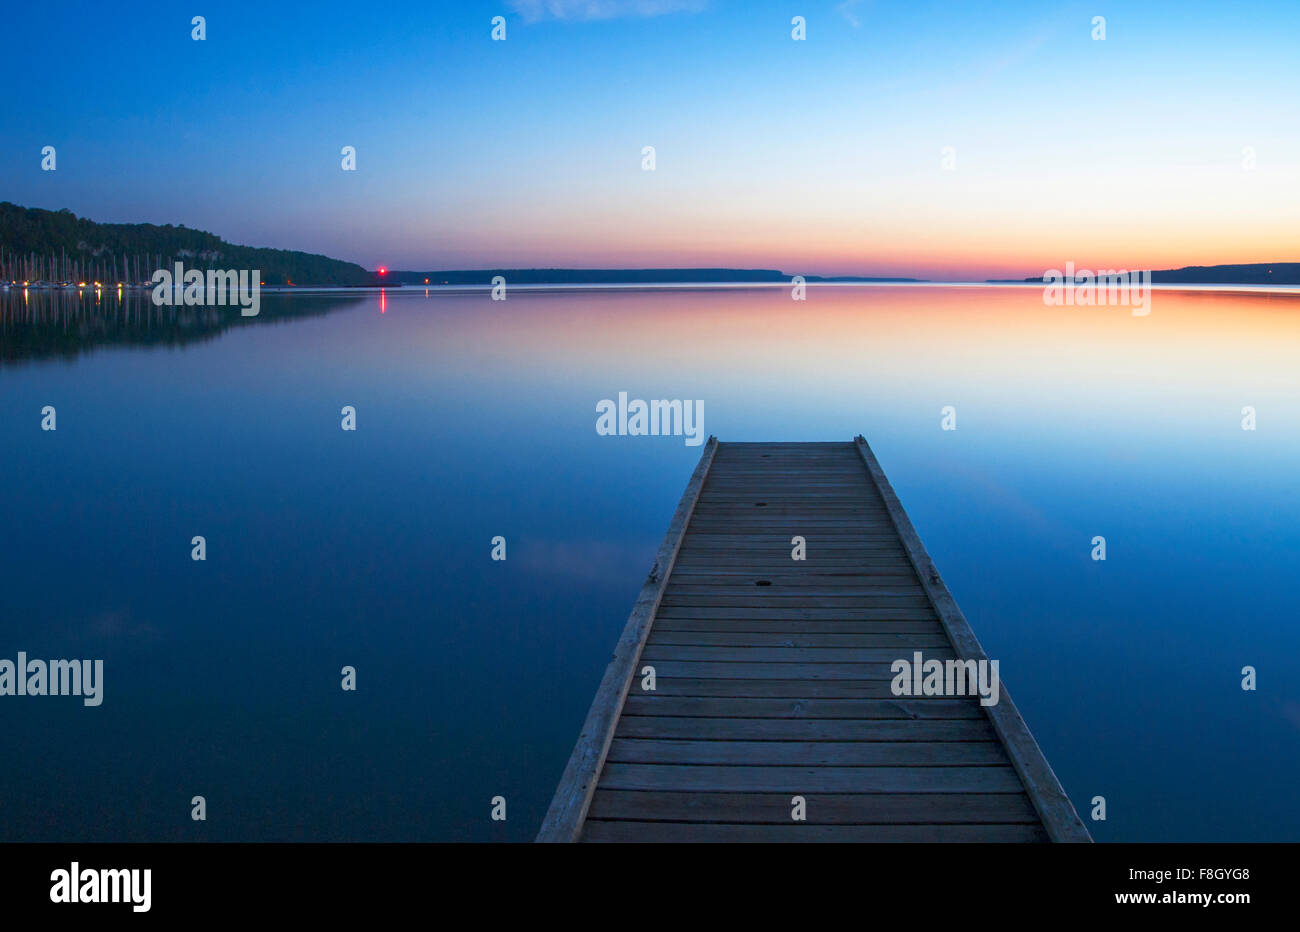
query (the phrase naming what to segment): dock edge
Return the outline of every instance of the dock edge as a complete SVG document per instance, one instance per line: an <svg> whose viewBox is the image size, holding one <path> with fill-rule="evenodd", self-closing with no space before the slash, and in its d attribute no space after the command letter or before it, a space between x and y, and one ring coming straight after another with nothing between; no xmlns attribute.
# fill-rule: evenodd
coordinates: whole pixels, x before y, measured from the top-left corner
<svg viewBox="0 0 1300 932"><path fill-rule="evenodd" d="M1001 740L1052 842L1092 843L1092 838L1003 684L998 703L992 706L982 706ZM854 442L898 532L923 588L951 641L958 657L963 660L987 660L987 656L963 614L942 579L865 438L858 434Z"/></svg>
<svg viewBox="0 0 1300 932"><path fill-rule="evenodd" d="M651 570L639 594L596 693L581 731L537 836L536 842L575 842L580 836L600 773L603 768L623 704L635 674L636 663L646 642L682 542L717 449L717 438L711 435L679 503Z"/></svg>

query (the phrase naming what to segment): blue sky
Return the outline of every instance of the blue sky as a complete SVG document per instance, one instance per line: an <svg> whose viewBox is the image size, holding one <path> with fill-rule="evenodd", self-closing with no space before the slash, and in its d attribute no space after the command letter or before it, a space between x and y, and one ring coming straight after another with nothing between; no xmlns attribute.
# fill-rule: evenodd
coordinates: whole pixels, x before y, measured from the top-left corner
<svg viewBox="0 0 1300 932"><path fill-rule="evenodd" d="M500 2L482 4L122 4L30 4L7 12L16 37L0 65L8 92L0 98L0 199L75 212L99 220L185 223L242 243L317 251L374 267L429 268L528 265L748 265L814 273L906 274L952 278L1034 273L1062 265L1127 267L1299 259L1294 230L1300 227L1300 3L755 3L594 0L588 3ZM358 172L339 169L343 145L357 147ZM207 19L207 41L191 41L190 16ZM58 151L57 172L39 170L45 144ZM490 41L494 15L507 19L507 41ZM790 19L805 16L807 40L792 42ZM640 170L644 145L656 146L656 171ZM1090 38L1095 15L1107 17L1106 41ZM939 168L943 146L956 149L955 171ZM1256 167L1243 170L1245 148L1256 151Z"/></svg>

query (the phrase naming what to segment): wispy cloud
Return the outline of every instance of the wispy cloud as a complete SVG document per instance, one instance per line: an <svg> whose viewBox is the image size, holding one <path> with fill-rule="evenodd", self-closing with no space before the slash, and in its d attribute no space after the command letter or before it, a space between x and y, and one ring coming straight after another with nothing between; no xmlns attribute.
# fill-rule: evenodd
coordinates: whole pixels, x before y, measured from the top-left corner
<svg viewBox="0 0 1300 932"><path fill-rule="evenodd" d="M511 8L526 20L534 22L545 19L570 20L594 20L624 17L649 17L682 12L699 12L707 6L707 0L510 0Z"/></svg>
<svg viewBox="0 0 1300 932"><path fill-rule="evenodd" d="M845 0L836 6L836 10L855 28L860 27L860 21L855 12L855 8L861 4L862 0Z"/></svg>

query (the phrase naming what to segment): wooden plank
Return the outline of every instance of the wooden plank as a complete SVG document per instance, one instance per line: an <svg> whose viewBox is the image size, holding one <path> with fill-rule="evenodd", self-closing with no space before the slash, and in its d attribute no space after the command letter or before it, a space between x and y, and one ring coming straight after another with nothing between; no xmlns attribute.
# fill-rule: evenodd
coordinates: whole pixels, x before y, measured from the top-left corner
<svg viewBox="0 0 1300 932"><path fill-rule="evenodd" d="M998 704L984 708L1003 742L1014 766L1051 839L1060 842L1091 842L1091 837L1022 718L1003 681ZM930 599L961 659L987 659L984 651L940 576L873 453L860 434L854 442L898 529L899 534Z"/></svg>
<svg viewBox="0 0 1300 932"><path fill-rule="evenodd" d="M681 620L735 621L744 623L735 625L736 629L753 630L908 630L911 623L931 622L938 623L933 607L907 608L865 608L845 607L810 609L793 607L747 608L731 607L670 607L661 608L660 620L667 621ZM775 629L760 623L768 622L784 624L798 622L817 623L806 625Z"/></svg>
<svg viewBox="0 0 1300 932"><path fill-rule="evenodd" d="M860 478L860 464L853 462L851 452L847 458L813 458L788 457L780 460L762 459L747 462L733 461L720 461L714 481L717 485L727 478L747 478L753 482L770 481L779 482L790 482L798 480L818 481Z"/></svg>
<svg viewBox="0 0 1300 932"><path fill-rule="evenodd" d="M736 610L712 608L708 609L679 609L658 619L657 630L746 632L763 633L900 633L944 631L931 610L878 610L875 616L868 618L841 618L846 613L827 610L824 618L808 618L802 612L790 613L785 610Z"/></svg>
<svg viewBox="0 0 1300 932"><path fill-rule="evenodd" d="M799 461L806 459L827 459L842 462L845 458L844 453L852 453L852 443L847 441L839 442L750 442L732 441L723 445L724 454L723 461L728 463L735 462L760 462L766 460L780 460L784 458L793 458Z"/></svg>
<svg viewBox="0 0 1300 932"><path fill-rule="evenodd" d="M766 470L743 471L719 469L706 488L706 492L717 490L732 494L741 489L792 491L825 486L833 486L866 501L873 501L871 494L861 489L862 476L861 469L834 472L822 470L811 476L808 471L793 470L780 474Z"/></svg>
<svg viewBox="0 0 1300 932"><path fill-rule="evenodd" d="M859 508L868 513L867 520L879 520L882 516L879 502L859 497L853 489L860 488L861 479L842 485L827 484L798 487L794 485L784 487L767 484L729 484L724 491L707 499L712 507L740 510L741 514L753 513L754 518L772 514L768 508L783 507L791 510L798 508L805 512L815 511L824 506L834 506L842 508ZM790 497L785 498L782 493L791 492Z"/></svg>
<svg viewBox="0 0 1300 932"><path fill-rule="evenodd" d="M809 573L804 576L761 570L744 574L740 572L709 575L694 572L675 576L672 588L685 594L710 594L713 589L753 596L754 588L771 590L771 594L791 594L796 590L802 591L809 590L814 594L834 594L846 592L868 595L902 591L909 592L922 588L914 575L903 575L897 571L884 575L863 574L854 570L835 573Z"/></svg>
<svg viewBox="0 0 1300 932"><path fill-rule="evenodd" d="M730 489L728 494L737 496L733 498L709 498L709 512L699 517L712 520L721 517L761 519L787 519L791 518L828 519L856 517L869 524L887 523L888 517L883 508L877 503L859 499L839 497L810 497L806 490L800 493L798 499L783 500L771 496L775 490L768 486L752 490Z"/></svg>
<svg viewBox="0 0 1300 932"><path fill-rule="evenodd" d="M719 662L740 661L747 662L860 664L865 663L890 663L896 659L912 657L902 646L886 647L828 647L760 646L744 647L733 645L679 645L663 644L652 638L643 649L641 656L643 661L708 661ZM954 651L946 644L926 652L926 658L945 659L956 657Z"/></svg>
<svg viewBox="0 0 1300 932"><path fill-rule="evenodd" d="M675 575L673 585L687 593L712 589L719 589L749 593L752 587L771 589L777 592L789 594L790 590L810 590L819 593L845 590L870 594L886 591L909 590L920 586L915 576L891 575L873 575L847 572L838 574L809 574L803 577L760 571L745 575L735 574L706 575L702 574Z"/></svg>
<svg viewBox="0 0 1300 932"><path fill-rule="evenodd" d="M802 525L811 528L826 528L828 533L850 534L859 533L891 533L888 516L877 513L862 513L862 508L840 507L836 512L827 507L820 510L805 506L798 512L789 509L786 513L776 512L758 504L746 504L743 511L738 508L714 511L697 517L690 527L690 534L709 534L712 526L739 525L752 526L775 525L775 529L768 533L781 533L791 525Z"/></svg>
<svg viewBox="0 0 1300 932"><path fill-rule="evenodd" d="M805 549L805 561L791 560L789 545L778 550L754 551L749 556L737 554L733 551L711 552L698 551L680 552L675 571L686 574L705 572L727 573L768 571L789 572L803 568L807 573L855 571L913 574L912 566L905 553L866 555L838 555L813 549Z"/></svg>
<svg viewBox="0 0 1300 932"><path fill-rule="evenodd" d="M631 715L624 713L616 731L616 738L652 738L688 740L791 741L931 742L998 741L990 722L980 719L933 720L917 721L909 718L854 721L838 719L708 717L656 715Z"/></svg>
<svg viewBox="0 0 1300 932"><path fill-rule="evenodd" d="M746 480L743 476L733 477L737 482L717 478L706 486L710 503L742 498L752 489L760 490L764 495L771 494L788 497L797 502L811 501L824 496L817 488L804 485L803 480L808 478L806 474L800 479L795 478L770 480L764 477ZM832 491L838 496L879 505L880 500L874 489L860 485L852 486L845 480L835 479L828 483L836 487Z"/></svg>
<svg viewBox="0 0 1300 932"><path fill-rule="evenodd" d="M815 535L790 535L804 537L803 560L793 559L794 546L787 537L782 543L763 546L746 545L744 549L712 546L684 547L679 556L680 564L687 567L715 566L721 569L740 567L778 567L789 571L823 569L839 570L844 567L870 569L880 566L906 567L905 572L911 572L911 565L902 547L896 550L857 548L821 548Z"/></svg>
<svg viewBox="0 0 1300 932"><path fill-rule="evenodd" d="M723 608L754 609L786 607L801 610L821 608L842 612L860 611L873 608L880 609L924 609L931 606L923 591L914 594L875 593L868 595L756 595L697 594L679 589L666 594L663 601L666 607L695 608Z"/></svg>
<svg viewBox="0 0 1300 932"><path fill-rule="evenodd" d="M687 554L695 554L712 559L758 559L778 557L791 563L803 562L791 557L794 546L791 541L795 535L805 538L805 552L810 556L814 552L821 557L843 561L905 557L906 552L896 539L892 547L882 545L888 542L877 540L830 540L816 533L798 534L784 531L777 534L765 535L765 539L743 539L745 535L710 534L707 538L733 537L730 542L708 539L687 538L682 547Z"/></svg>
<svg viewBox="0 0 1300 932"><path fill-rule="evenodd" d="M826 527L844 533L871 532L890 533L888 516L873 509L840 506L819 508L809 505L802 506L797 512L792 506L778 511L763 505L749 503L714 509L706 514L699 515L692 524L691 533L703 533L702 529L713 525L766 524L776 525L782 530L787 526L796 524L814 527Z"/></svg>
<svg viewBox="0 0 1300 932"><path fill-rule="evenodd" d="M710 547L734 549L742 542L747 548L750 544L790 547L790 536L784 533L750 533L742 530L737 532L690 533L686 545L692 549L706 549ZM883 530L876 533L859 532L815 535L819 546L828 549L853 550L886 550L893 551L901 549L896 533Z"/></svg>
<svg viewBox="0 0 1300 932"><path fill-rule="evenodd" d="M827 621L751 621L711 621L707 619L660 619L664 625L655 625L655 644L666 645L673 643L699 643L722 646L732 643L759 647L774 646L827 646L899 647L902 651L925 642L952 650L952 645L938 621L862 621L858 623L832 624ZM860 641L859 645L839 645L836 640Z"/></svg>
<svg viewBox="0 0 1300 932"><path fill-rule="evenodd" d="M607 763L771 766L838 767L929 766L933 767L992 766L1007 763L1005 752L998 741L938 742L886 742L691 740L648 738L626 738L615 736L607 757Z"/></svg>
<svg viewBox="0 0 1300 932"><path fill-rule="evenodd" d="M857 495L861 487L861 478L855 477L851 479L816 479L792 480L787 483L775 483L767 479L750 481L739 480L726 483L727 495L736 497L750 495L756 500L767 500L763 497L773 492L798 490L800 495L806 497L809 493L827 495Z"/></svg>
<svg viewBox="0 0 1300 932"><path fill-rule="evenodd" d="M767 493L760 493L749 500L719 496L709 498L699 513L701 517L718 515L765 516L832 516L850 514L870 519L887 518L887 513L880 501L866 496L839 497L832 499L807 497L792 489L793 494L783 500L771 500L765 497Z"/></svg>
<svg viewBox="0 0 1300 932"><path fill-rule="evenodd" d="M895 563L866 567L855 565L828 566L808 561L796 561L716 565L710 566L694 558L690 564L679 568L673 580L674 587L705 586L743 587L758 585L762 579L764 587L834 587L846 585L867 588L910 588L919 586L920 582L910 566Z"/></svg>
<svg viewBox="0 0 1300 932"><path fill-rule="evenodd" d="M806 799L806 824L976 824L981 823L1038 824L1038 816L1024 793L986 794L819 794ZM766 823L788 826L791 822L791 799L789 795L769 793L711 793L664 791L599 790L594 797L589 818L603 820L624 820L735 823Z"/></svg>
<svg viewBox="0 0 1300 932"><path fill-rule="evenodd" d="M738 573L724 574L712 577L702 574L676 576L669 590L689 595L738 594L746 596L787 595L865 595L911 594L924 591L915 575L896 572L889 575L868 574L847 570L843 572L819 573L810 572L804 576L764 571L752 572L746 576ZM755 593L756 588L764 591Z"/></svg>
<svg viewBox="0 0 1300 932"><path fill-rule="evenodd" d="M1042 827L1037 825L989 825L959 824L927 825L826 825L799 823L784 825L732 825L717 823L651 822L593 820L583 841L591 842L672 843L700 842L707 843L797 843L1033 843L1047 840Z"/></svg>
<svg viewBox="0 0 1300 932"><path fill-rule="evenodd" d="M854 528L872 526L887 527L887 517L882 510L870 509L855 505L835 503L817 506L806 503L797 507L792 505L759 505L748 503L738 503L724 506L713 505L707 513L698 514L691 530L695 530L707 522L725 522L748 521L784 525L797 524L802 525L810 522L843 524Z"/></svg>
<svg viewBox="0 0 1300 932"><path fill-rule="evenodd" d="M707 506L711 513L719 512L749 514L757 516L786 513L814 515L823 512L836 513L853 511L860 512L869 520L877 520L886 514L882 500L873 492L863 488L864 479L860 476L851 483L829 487L810 487L794 482L783 484L760 483L746 484L733 483L721 484L705 491Z"/></svg>
<svg viewBox="0 0 1300 932"><path fill-rule="evenodd" d="M656 694L662 696L728 697L737 698L893 698L889 678L871 679L854 679L832 678L814 679L803 677L788 678L766 677L757 678L691 677L666 676L660 671L656 684Z"/></svg>
<svg viewBox="0 0 1300 932"><path fill-rule="evenodd" d="M679 554L680 565L687 567L716 567L720 569L747 568L776 568L788 571L803 569L811 572L817 570L841 570L845 568L857 568L869 570L879 567L894 567L909 573L913 571L904 550L889 551L885 550L868 551L864 548L848 551L818 547L816 538L809 539L807 535L797 535L804 537L804 560L793 559L792 554L795 546L787 540L782 544L760 548L752 546L741 552L735 548L704 547L684 549Z"/></svg>
<svg viewBox="0 0 1300 932"><path fill-rule="evenodd" d="M655 692L654 694L629 694L625 704L625 715L696 717L722 717L760 719L846 719L866 721L898 719L912 721L974 719L983 720L985 716L977 701L970 698L899 698L892 695L874 698L823 698L803 697L779 698L766 696L754 698L720 697L675 697Z"/></svg>
<svg viewBox="0 0 1300 932"><path fill-rule="evenodd" d="M848 484L862 481L861 463L845 462L801 466L794 463L769 466L757 465L719 464L706 488L730 488L736 483L773 487L792 486L803 483L836 484Z"/></svg>
<svg viewBox="0 0 1300 932"><path fill-rule="evenodd" d="M836 541L831 538L837 538L844 543L855 542L862 546L896 540L896 536L887 525L872 526L852 517L796 520L771 519L764 516L713 518L699 522L692 530L692 543L711 544L714 537L773 537L792 547L791 538L797 535L808 539Z"/></svg>
<svg viewBox="0 0 1300 932"><path fill-rule="evenodd" d="M538 834L538 842L576 841L580 833L622 706L635 671L635 663L652 625L655 612L665 591L672 567L717 448L716 438L710 437L673 517L653 567L643 586L600 684L579 737Z"/></svg>
<svg viewBox="0 0 1300 932"><path fill-rule="evenodd" d="M819 539L832 536L859 540L880 541L894 539L894 534L887 524L868 521L852 515L818 517L784 518L761 515L744 516L711 516L694 523L691 531L693 539L717 536L751 536L758 537L770 535L783 538L786 543L795 534Z"/></svg>
<svg viewBox="0 0 1300 932"><path fill-rule="evenodd" d="M815 450L803 444L793 445L788 449L769 448L764 451L765 455L753 456L735 450L735 441L723 444L723 455L720 462L731 468L740 468L779 461L785 459L801 462L809 461L826 462L845 468L855 463L852 443L848 443L840 450Z"/></svg>
<svg viewBox="0 0 1300 932"><path fill-rule="evenodd" d="M809 528L819 532L824 528L844 528L850 532L877 529L888 529L887 516L861 508L838 505L816 508L805 505L797 511L790 507L773 508L748 505L715 509L706 514L698 515L692 526L692 532L700 532L711 525L739 525L775 528L775 533L782 533L789 527Z"/></svg>
<svg viewBox="0 0 1300 932"><path fill-rule="evenodd" d="M601 789L612 789L735 792L775 792L805 794L824 792L893 793L1015 793L1024 791L1019 778L1012 766L896 767L845 767L689 765L624 763L608 762L601 776Z"/></svg>
<svg viewBox="0 0 1300 932"><path fill-rule="evenodd" d="M756 633L895 634L944 632L932 609L913 608L803 610L790 608L666 607L656 626L658 630L686 631L752 632Z"/></svg>
<svg viewBox="0 0 1300 932"><path fill-rule="evenodd" d="M878 573L884 575L902 575L914 582L918 581L915 576L910 563L903 554L890 555L868 559L832 559L821 553L809 552L805 561L791 561L788 555L767 554L748 560L738 559L726 553L720 553L708 560L698 553L679 555L679 563L675 569L679 583L691 584L687 577L701 575L763 575L770 580L772 574L780 575L803 574L810 576L850 573Z"/></svg>
<svg viewBox="0 0 1300 932"><path fill-rule="evenodd" d="M771 584L771 579L762 579L770 585L759 585L759 581L741 580L726 584L714 584L674 585L666 595L665 601L701 603L708 604L704 599L717 596L738 597L748 604L769 605L779 600L798 599L815 602L826 599L852 599L854 604L889 598L924 598L924 591L917 581L889 586L874 586L854 585L850 579L839 585L833 584L818 586L791 584Z"/></svg>
<svg viewBox="0 0 1300 932"><path fill-rule="evenodd" d="M672 646L823 648L831 647L852 648L887 647L905 651L915 648L939 648L950 649L950 641L936 622L931 633L826 633L821 631L797 634L793 633L733 631L725 628L714 628L703 631L666 630L657 624L651 634L647 645Z"/></svg>
<svg viewBox="0 0 1300 932"><path fill-rule="evenodd" d="M820 503L806 500L799 503L770 502L757 492L755 501L711 502L708 510L699 514L693 522L692 532L702 524L711 522L748 520L788 523L792 521L834 522L852 527L889 527L888 515L883 508L850 501L824 501Z"/></svg>
<svg viewBox="0 0 1300 932"><path fill-rule="evenodd" d="M769 679L798 679L812 683L828 680L892 680L894 675L891 671L889 661L848 663L836 662L793 662L664 660L648 661L653 666L659 679L680 678L760 680Z"/></svg>
<svg viewBox="0 0 1300 932"><path fill-rule="evenodd" d="M896 544L890 545L873 541L853 543L834 542L807 535L797 535L804 537L808 562L819 561L849 563L896 559L906 556L906 551ZM720 535L713 535L713 540L694 542L684 548L684 555L693 560L705 559L716 560L720 563L733 562L741 545L757 557L770 557L779 555L793 564L800 561L791 560L791 537L782 535L758 549L743 540L744 535L735 535L732 544L724 543L717 539Z"/></svg>

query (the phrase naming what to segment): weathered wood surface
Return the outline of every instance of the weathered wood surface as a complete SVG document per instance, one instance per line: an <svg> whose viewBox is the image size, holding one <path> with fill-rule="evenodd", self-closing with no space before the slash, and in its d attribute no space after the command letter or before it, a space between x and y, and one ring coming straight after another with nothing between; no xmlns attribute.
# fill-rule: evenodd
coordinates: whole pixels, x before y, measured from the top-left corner
<svg viewBox="0 0 1300 932"><path fill-rule="evenodd" d="M542 827L538 841L771 841L1022 842L1091 840L1005 690L992 708L971 697L900 697L892 694L890 663L920 650L926 659L982 659L985 655L941 580L864 439L850 443L708 444L674 518L656 566L633 611ZM791 559L794 536L806 539L806 560ZM803 797L806 820L792 820L793 797ZM641 670L654 667L655 689L643 690Z"/></svg>

